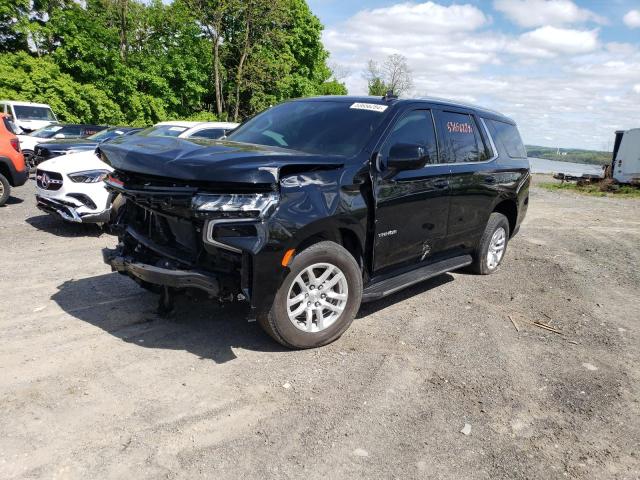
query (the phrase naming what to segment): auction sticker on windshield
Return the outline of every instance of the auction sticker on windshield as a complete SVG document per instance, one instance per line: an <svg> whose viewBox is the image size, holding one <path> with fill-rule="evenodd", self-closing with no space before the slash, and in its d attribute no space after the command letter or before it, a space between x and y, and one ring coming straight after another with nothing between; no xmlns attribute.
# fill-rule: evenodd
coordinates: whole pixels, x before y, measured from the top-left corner
<svg viewBox="0 0 640 480"><path fill-rule="evenodd" d="M355 109L373 111L381 113L385 111L388 107L389 106L377 104L363 103L353 103L350 107L351 109Z"/></svg>

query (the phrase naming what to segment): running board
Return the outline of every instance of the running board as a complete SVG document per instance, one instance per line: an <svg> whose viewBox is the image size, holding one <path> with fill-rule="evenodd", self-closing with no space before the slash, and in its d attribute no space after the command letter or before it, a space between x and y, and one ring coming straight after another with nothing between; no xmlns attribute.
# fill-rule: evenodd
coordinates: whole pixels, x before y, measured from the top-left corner
<svg viewBox="0 0 640 480"><path fill-rule="evenodd" d="M420 282L451 271L470 265L473 258L469 255L461 255L421 267L399 275L394 277L383 279L368 286L363 290L362 302L367 302L377 300Z"/></svg>

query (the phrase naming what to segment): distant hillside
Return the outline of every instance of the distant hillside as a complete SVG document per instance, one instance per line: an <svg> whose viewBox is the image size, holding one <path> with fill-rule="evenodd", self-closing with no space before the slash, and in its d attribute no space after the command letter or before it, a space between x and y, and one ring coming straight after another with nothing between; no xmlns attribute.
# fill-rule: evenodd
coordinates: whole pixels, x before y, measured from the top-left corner
<svg viewBox="0 0 640 480"><path fill-rule="evenodd" d="M589 164L602 165L611 163L612 153L610 152L575 149L560 149L560 153L558 156L558 148L553 148L527 145L526 149L529 157L533 157L559 161L580 163Z"/></svg>

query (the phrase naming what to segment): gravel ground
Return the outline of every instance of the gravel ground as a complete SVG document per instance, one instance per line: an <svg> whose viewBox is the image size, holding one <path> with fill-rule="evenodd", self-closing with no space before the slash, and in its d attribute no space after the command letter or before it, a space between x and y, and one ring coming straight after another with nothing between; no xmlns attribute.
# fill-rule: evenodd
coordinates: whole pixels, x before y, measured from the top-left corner
<svg viewBox="0 0 640 480"><path fill-rule="evenodd" d="M350 330L334 345L311 351L286 351L269 339L255 323L246 323L243 309L179 300L175 317L165 320L154 315L157 297L138 288L130 279L111 273L101 260L100 248L115 245L115 238L84 226L68 225L37 210L34 205L32 181L0 211L0 379L0 478L150 478L321 478L540 479L545 478L640 479L640 334L638 322L640 307L640 201L578 196L533 189L529 214L499 273L485 277L457 273L444 275L361 309ZM533 320L548 323L563 333L557 334L532 325Z"/></svg>

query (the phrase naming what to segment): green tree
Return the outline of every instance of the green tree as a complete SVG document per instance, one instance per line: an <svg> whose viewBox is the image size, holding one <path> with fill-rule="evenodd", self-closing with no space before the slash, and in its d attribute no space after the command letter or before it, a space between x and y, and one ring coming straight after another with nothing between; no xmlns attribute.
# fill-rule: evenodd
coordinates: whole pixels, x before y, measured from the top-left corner
<svg viewBox="0 0 640 480"><path fill-rule="evenodd" d="M0 0L0 52L9 52L24 51L28 49L28 22L30 7L30 0Z"/></svg>
<svg viewBox="0 0 640 480"><path fill-rule="evenodd" d="M0 56L0 71L7 73L0 76L0 98L48 103L56 113L61 121L70 122L93 122L103 124L120 124L124 122L124 117L118 105L109 98L105 92L93 85L82 84L77 82L69 75L61 72L59 67L50 59L40 58L35 58L23 52L12 54L5 54Z"/></svg>
<svg viewBox="0 0 640 480"><path fill-rule="evenodd" d="M375 96L381 96L390 91L399 96L411 90L413 86L412 74L405 57L399 54L393 54L388 56L380 67L378 63L373 60L368 60L366 71L364 76L367 81L369 94Z"/></svg>
<svg viewBox="0 0 640 480"><path fill-rule="evenodd" d="M17 69L4 79L5 96L18 95L23 99L35 100L28 95L46 96L61 109L61 118L88 121L110 117L102 108L113 108L111 117L135 125L146 125L169 118L243 118L288 98L324 94L343 94L347 91L327 66L328 55L321 42L322 25L304 0L176 0L167 4L159 0L0 0L0 59ZM23 87L15 84L17 78L23 79L26 71L36 75ZM53 99L56 89L70 98ZM9 52L22 52L19 57L3 57ZM47 79L36 73L42 71L56 78ZM86 96L90 91L96 97L95 105ZM12 88L5 86L10 79Z"/></svg>

